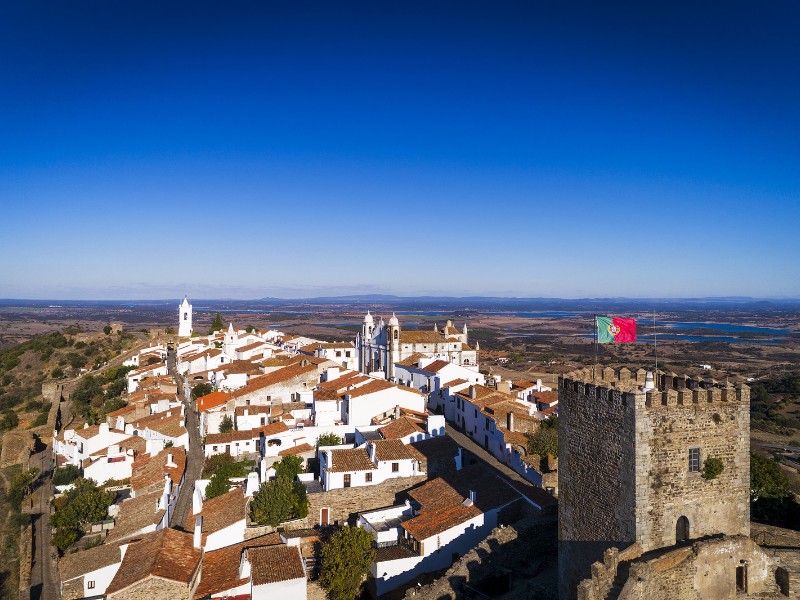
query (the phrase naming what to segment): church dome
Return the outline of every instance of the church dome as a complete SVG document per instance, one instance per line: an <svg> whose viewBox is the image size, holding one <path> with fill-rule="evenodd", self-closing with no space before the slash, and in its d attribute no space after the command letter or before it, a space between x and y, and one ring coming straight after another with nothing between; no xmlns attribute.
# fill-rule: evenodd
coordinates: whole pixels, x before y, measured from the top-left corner
<svg viewBox="0 0 800 600"><path fill-rule="evenodd" d="M393 312L391 317L389 321L389 325L392 326L399 326L399 321L396 316L394 312Z"/></svg>
<svg viewBox="0 0 800 600"><path fill-rule="evenodd" d="M369 324L373 324L374 322L373 318L369 311L368 311L364 318L364 323Z"/></svg>

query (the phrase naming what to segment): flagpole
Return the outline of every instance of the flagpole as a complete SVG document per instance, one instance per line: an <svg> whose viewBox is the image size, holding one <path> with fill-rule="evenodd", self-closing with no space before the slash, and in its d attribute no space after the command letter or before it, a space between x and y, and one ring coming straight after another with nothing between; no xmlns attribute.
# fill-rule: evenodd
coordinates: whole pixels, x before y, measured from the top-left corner
<svg viewBox="0 0 800 600"><path fill-rule="evenodd" d="M596 314L593 318L593 327L595 339L595 362L593 368L593 380L595 376L595 370L598 364L598 351L599 339L597 321L597 317Z"/></svg>
<svg viewBox="0 0 800 600"><path fill-rule="evenodd" d="M654 345L655 367L654 378L657 377L658 366L657 353L657 335L656 320L655 309L653 312L654 334Z"/></svg>

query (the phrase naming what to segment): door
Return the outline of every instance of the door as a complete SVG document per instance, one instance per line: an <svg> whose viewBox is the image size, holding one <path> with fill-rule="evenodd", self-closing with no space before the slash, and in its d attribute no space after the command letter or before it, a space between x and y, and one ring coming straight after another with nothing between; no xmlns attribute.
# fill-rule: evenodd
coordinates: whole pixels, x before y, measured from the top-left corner
<svg viewBox="0 0 800 600"><path fill-rule="evenodd" d="M736 587L737 593L747 593L748 589L747 580L747 564L742 564L736 568Z"/></svg>
<svg viewBox="0 0 800 600"><path fill-rule="evenodd" d="M328 525L329 523L329 508L327 507L323 507L320 511L320 525L324 527Z"/></svg>
<svg viewBox="0 0 800 600"><path fill-rule="evenodd" d="M682 543L688 541L690 537L690 528L688 518L682 515L678 520L676 526L676 543Z"/></svg>

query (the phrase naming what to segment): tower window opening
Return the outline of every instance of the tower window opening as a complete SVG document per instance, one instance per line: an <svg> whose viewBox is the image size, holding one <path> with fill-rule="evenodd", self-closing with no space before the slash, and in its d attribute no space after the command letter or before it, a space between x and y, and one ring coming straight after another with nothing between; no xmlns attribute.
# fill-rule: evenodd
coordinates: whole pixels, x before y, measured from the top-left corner
<svg viewBox="0 0 800 600"><path fill-rule="evenodd" d="M700 447L692 447L694 448L689 448L688 465L690 472L700 472Z"/></svg>

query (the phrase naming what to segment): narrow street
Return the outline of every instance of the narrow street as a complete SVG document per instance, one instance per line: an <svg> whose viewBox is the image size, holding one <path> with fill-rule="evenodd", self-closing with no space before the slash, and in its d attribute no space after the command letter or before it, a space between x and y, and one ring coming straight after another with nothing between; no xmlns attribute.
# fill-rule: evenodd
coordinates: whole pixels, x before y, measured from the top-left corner
<svg viewBox="0 0 800 600"><path fill-rule="evenodd" d="M179 493L175 508L170 520L170 526L182 528L192 508L192 499L195 481L200 478L204 462L204 453L199 432L199 420L190 393L183 388L183 379L178 375L176 370L174 354L170 353L168 360L168 369L173 376L183 394L186 427L189 434L189 450L187 454L187 462L184 482Z"/></svg>
<svg viewBox="0 0 800 600"><path fill-rule="evenodd" d="M57 570L55 560L55 551L50 542L51 538L51 529L49 523L50 510L49 503L52 494L51 473L52 447L50 445L43 451L30 457L30 466L38 468L42 475L39 486L30 497L33 529L33 538L30 600L49 599L60 600L60 588L58 584Z"/></svg>

